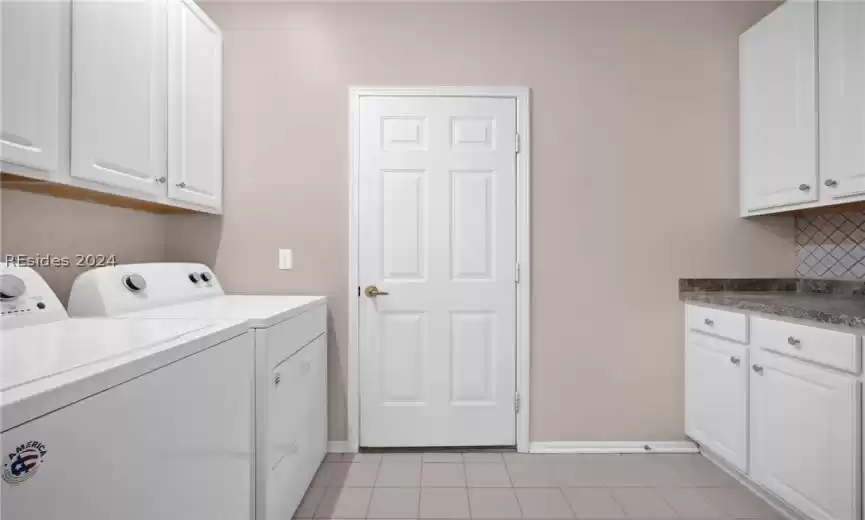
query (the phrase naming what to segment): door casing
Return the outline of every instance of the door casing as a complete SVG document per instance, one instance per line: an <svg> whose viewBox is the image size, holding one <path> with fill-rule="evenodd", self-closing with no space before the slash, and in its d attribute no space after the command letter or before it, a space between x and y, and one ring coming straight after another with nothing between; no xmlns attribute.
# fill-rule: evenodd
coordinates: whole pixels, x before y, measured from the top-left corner
<svg viewBox="0 0 865 520"><path fill-rule="evenodd" d="M519 398L516 429L517 451L527 454L530 444L530 198L530 88L523 87L351 87L349 91L350 115L349 135L350 165L349 188L350 209L349 216L349 245L350 255L348 295L349 313L347 396L348 429L345 451L354 453L359 450L360 422L359 385L359 299L358 294L359 236L358 193L359 163L359 132L360 100L366 96L411 97L470 97L511 98L516 100L517 110L516 124L519 137L516 171L517 178L516 203L517 260L519 265L516 298L516 387Z"/></svg>

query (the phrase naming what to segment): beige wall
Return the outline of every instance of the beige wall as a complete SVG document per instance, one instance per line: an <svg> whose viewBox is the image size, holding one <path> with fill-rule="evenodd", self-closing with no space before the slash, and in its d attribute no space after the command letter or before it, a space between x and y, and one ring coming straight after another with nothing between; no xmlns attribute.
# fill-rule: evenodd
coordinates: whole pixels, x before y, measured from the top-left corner
<svg viewBox="0 0 865 520"><path fill-rule="evenodd" d="M0 253L18 255L47 255L71 258L73 265L68 268L41 268L37 269L65 304L73 279L84 269L75 266L75 254L115 255L119 263L162 261L165 253L166 220L164 216L84 202L3 189L0 193Z"/></svg>
<svg viewBox="0 0 865 520"><path fill-rule="evenodd" d="M683 438L682 308L677 299L677 277L792 275L795 267L792 218L747 221L737 218L737 35L772 8L770 4L749 2L595 3L547 4L207 4L206 9L225 30L225 217L169 217L167 258L212 262L229 291L325 293L332 299L330 397L331 439L346 438L345 394L348 246L348 86L355 85L516 85L532 87L532 261L532 438L536 441L603 440L663 440ZM295 270L276 270L277 247L294 248Z"/></svg>

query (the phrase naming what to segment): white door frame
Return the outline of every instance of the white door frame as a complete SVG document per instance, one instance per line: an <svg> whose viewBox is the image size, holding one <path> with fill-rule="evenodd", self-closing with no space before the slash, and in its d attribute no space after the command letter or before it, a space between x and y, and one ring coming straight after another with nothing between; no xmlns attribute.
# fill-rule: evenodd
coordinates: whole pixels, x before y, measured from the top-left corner
<svg viewBox="0 0 865 520"><path fill-rule="evenodd" d="M517 131L520 137L516 168L517 181L516 198L518 280L516 295L516 390L519 397L519 409L517 413L516 435L518 452L528 453L530 444L530 222L530 90L526 87L432 87L380 88L350 87L350 154L351 162L349 194L350 202L349 224L350 256L348 296L349 313L347 397L348 428L345 452L357 452L359 447L360 423L359 382L359 317L358 276L359 217L358 213L359 139L359 110L361 98L371 96L398 96L511 98L516 100L517 110L516 119Z"/></svg>

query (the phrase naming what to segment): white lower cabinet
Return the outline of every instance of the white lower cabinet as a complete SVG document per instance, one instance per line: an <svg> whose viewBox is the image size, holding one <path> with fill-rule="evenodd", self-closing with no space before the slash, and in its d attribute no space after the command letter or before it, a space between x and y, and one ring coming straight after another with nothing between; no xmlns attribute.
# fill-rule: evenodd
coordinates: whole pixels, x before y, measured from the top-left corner
<svg viewBox="0 0 865 520"><path fill-rule="evenodd" d="M748 470L748 351L746 346L691 332L686 351L686 434L706 447L743 473Z"/></svg>
<svg viewBox="0 0 865 520"><path fill-rule="evenodd" d="M710 453L721 459L766 492L811 520L862 520L862 433L861 332L854 329L843 330L813 326L807 322L794 322L741 314L745 318L728 337L750 337L742 343L701 332L700 320L689 319L686 332L686 433ZM688 317L707 312L704 308L688 305ZM749 335L738 334L743 330L751 330Z"/></svg>
<svg viewBox="0 0 865 520"><path fill-rule="evenodd" d="M855 520L859 519L860 467L859 420L860 398L859 382L856 378L760 350L752 354L751 397L751 476L757 482L814 520Z"/></svg>

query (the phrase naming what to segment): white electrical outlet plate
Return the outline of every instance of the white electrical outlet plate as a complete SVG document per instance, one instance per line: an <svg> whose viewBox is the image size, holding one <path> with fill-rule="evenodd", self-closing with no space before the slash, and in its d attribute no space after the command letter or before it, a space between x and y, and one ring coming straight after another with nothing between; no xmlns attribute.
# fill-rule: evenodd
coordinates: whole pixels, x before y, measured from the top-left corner
<svg viewBox="0 0 865 520"><path fill-rule="evenodd" d="M279 269L284 270L289 270L293 268L293 255L291 249L279 249L278 262Z"/></svg>

